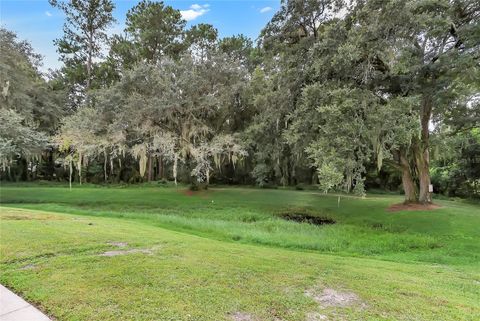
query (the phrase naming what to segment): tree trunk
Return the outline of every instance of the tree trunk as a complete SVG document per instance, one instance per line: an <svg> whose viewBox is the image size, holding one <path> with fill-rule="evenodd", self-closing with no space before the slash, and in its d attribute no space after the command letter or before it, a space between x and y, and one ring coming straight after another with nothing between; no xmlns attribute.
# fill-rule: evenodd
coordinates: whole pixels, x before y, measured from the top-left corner
<svg viewBox="0 0 480 321"><path fill-rule="evenodd" d="M45 174L47 178L48 176L48 180L53 180L56 178L54 177L55 171L54 153L53 148L47 151L47 157L45 169L46 169Z"/></svg>
<svg viewBox="0 0 480 321"><path fill-rule="evenodd" d="M177 185L177 167L178 161L178 157L175 153L174 158L173 171L173 175L175 184L176 187Z"/></svg>
<svg viewBox="0 0 480 321"><path fill-rule="evenodd" d="M405 195L405 203L417 202L416 188L411 171L411 168L407 158L404 151L400 151L400 163L402 174L402 183Z"/></svg>
<svg viewBox="0 0 480 321"><path fill-rule="evenodd" d="M429 159L428 150L423 151L419 150L416 156L416 165L418 173L419 183L420 187L419 196L419 203L431 203L431 194L429 191L429 187L431 183L429 171Z"/></svg>
<svg viewBox="0 0 480 321"><path fill-rule="evenodd" d="M163 159L163 157L161 156L159 156L157 160L158 172L158 179L163 179L164 177Z"/></svg>
<svg viewBox="0 0 480 321"><path fill-rule="evenodd" d="M17 175L16 179L17 183L19 180L25 181L28 181L28 163L26 159L22 157L19 162L20 166L19 165L20 169L18 175Z"/></svg>
<svg viewBox="0 0 480 321"><path fill-rule="evenodd" d="M108 177L107 174L107 153L105 149L104 151L104 180L106 184L107 182Z"/></svg>
<svg viewBox="0 0 480 321"><path fill-rule="evenodd" d="M423 98L421 111L420 115L421 131L420 141L417 140L416 144L414 144L415 152L415 158L419 181L420 188L419 193L419 203L431 203L431 193L428 191L431 183L429 169L429 126L432 110L432 101L430 97L427 96Z"/></svg>
<svg viewBox="0 0 480 321"><path fill-rule="evenodd" d="M79 183L79 185L82 185L82 155L80 152L78 156L79 157L78 164Z"/></svg>
<svg viewBox="0 0 480 321"><path fill-rule="evenodd" d="M148 156L148 168L147 179L149 182L153 180L153 160L151 156Z"/></svg>
<svg viewBox="0 0 480 321"><path fill-rule="evenodd" d="M70 160L69 163L69 190L73 189L72 188L72 181L73 167L72 162L73 164L73 160Z"/></svg>
<svg viewBox="0 0 480 321"><path fill-rule="evenodd" d="M93 30L90 30L90 32L88 42L87 64L87 77L86 86L87 92L90 88L91 84L92 61L93 51Z"/></svg>

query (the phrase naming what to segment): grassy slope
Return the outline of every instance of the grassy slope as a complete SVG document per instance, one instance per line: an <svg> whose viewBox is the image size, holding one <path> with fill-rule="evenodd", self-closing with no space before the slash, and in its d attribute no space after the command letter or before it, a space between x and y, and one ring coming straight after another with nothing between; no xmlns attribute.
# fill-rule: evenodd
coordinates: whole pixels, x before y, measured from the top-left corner
<svg viewBox="0 0 480 321"><path fill-rule="evenodd" d="M478 281L480 274L437 265L396 263L369 259L340 257L222 242L167 230L136 221L49 213L7 208L1 210L1 282L21 292L29 299L38 303L46 311L60 320L231 320L233 314L240 312L248 314L257 320L305 320L310 312L318 312L332 320L476 320L480 314ZM304 295L304 291L316 287L328 287L344 291L354 291L361 299L363 303L344 308L320 308L318 304ZM131 248L151 249L152 255L139 253L112 257L99 256L103 251L115 249L108 241L127 242Z"/></svg>
<svg viewBox="0 0 480 321"><path fill-rule="evenodd" d="M19 291L61 320L232 320L231 314L237 312L249 313L258 320L305 320L307 314L316 311L329 316L330 320L474 320L480 318L480 255L480 207L456 202L439 202L444 208L435 211L389 213L384 210L389 204L401 201L397 196L374 196L364 199L342 197L339 208L336 197L305 191L259 190L234 188L213 190L189 196L182 191L171 188L103 188L82 187L71 191L56 187L25 188L4 186L0 191L2 203L17 207L42 209L46 211L82 214L81 216L27 211L3 208L0 232L1 282ZM316 286L355 291L367 306L358 304L351 307L322 309L312 300L304 295L305 290ZM337 219L337 225L319 227L283 221L274 215L287 210L304 211ZM152 256L139 253L112 257L102 257L97 254L113 248L107 241L126 241L132 247L152 249ZM240 243L266 244L270 247L258 247Z"/></svg>
<svg viewBox="0 0 480 321"><path fill-rule="evenodd" d="M308 191L264 190L235 188L225 189L216 189L189 196L182 190L170 188L79 188L69 191L65 188L51 187L23 188L5 187L0 190L2 203L12 206L89 215L143 219L155 225L218 239L340 254L350 256L366 256L404 262L418 261L454 265L480 265L480 206L439 200L443 208L434 211L389 213L385 210L389 204L401 202L401 196L374 195L365 199L342 197L340 207L336 207L338 198ZM289 222L280 219L274 215L289 210L310 212L315 215L326 216L336 219L338 224L320 227Z"/></svg>

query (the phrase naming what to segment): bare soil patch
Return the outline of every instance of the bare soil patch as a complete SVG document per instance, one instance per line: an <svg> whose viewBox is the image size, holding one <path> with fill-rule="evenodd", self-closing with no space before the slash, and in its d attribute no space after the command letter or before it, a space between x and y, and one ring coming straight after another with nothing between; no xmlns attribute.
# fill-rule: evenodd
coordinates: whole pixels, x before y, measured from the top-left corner
<svg viewBox="0 0 480 321"><path fill-rule="evenodd" d="M12 214L14 215L1 215L0 218L2 220L64 220L64 218L58 216L50 215L26 215L22 214L18 215Z"/></svg>
<svg viewBox="0 0 480 321"><path fill-rule="evenodd" d="M250 314L242 312L236 312L231 315L231 319L234 321L254 321L254 319Z"/></svg>
<svg viewBox="0 0 480 321"><path fill-rule="evenodd" d="M99 255L102 256L111 257L115 256L131 254L140 253L148 255L154 254L153 253L151 250L147 249L131 249L127 250L119 250L107 251Z"/></svg>
<svg viewBox="0 0 480 321"><path fill-rule="evenodd" d="M314 313L308 313L306 316L306 321L324 321L328 320L328 317L324 315L317 312L312 312Z"/></svg>
<svg viewBox="0 0 480 321"><path fill-rule="evenodd" d="M199 197L203 199L209 199L209 194L210 196L211 192L212 191L203 189L197 191L189 189L182 189L184 190L179 190L179 191L182 195L192 197L194 196Z"/></svg>
<svg viewBox="0 0 480 321"><path fill-rule="evenodd" d="M107 244L117 247L122 248L124 248L128 246L128 243L124 242L108 242Z"/></svg>
<svg viewBox="0 0 480 321"><path fill-rule="evenodd" d="M410 203L400 203L398 204L394 204L388 207L387 211L391 212L404 211L420 211L435 210L441 208L441 206L434 204L430 204Z"/></svg>
<svg viewBox="0 0 480 321"><path fill-rule="evenodd" d="M345 292L338 291L334 289L330 288L326 288L319 292L314 289L306 290L305 295L313 299L323 307L346 307L362 303L358 296L354 293L345 291Z"/></svg>

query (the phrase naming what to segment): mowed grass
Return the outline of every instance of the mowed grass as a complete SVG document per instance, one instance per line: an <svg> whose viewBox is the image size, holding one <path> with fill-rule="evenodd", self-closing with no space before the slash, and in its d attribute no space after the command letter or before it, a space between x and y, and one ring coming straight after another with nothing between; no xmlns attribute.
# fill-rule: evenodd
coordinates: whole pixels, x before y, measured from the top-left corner
<svg viewBox="0 0 480 321"><path fill-rule="evenodd" d="M137 221L100 217L91 217L7 208L1 210L1 282L19 292L58 320L325 320L443 320L476 320L480 316L479 295L480 276L477 272L436 265L396 263L369 259L340 257L224 242L164 229ZM304 293L321 293L324 288L357 294L358 300L347 306L323 306ZM101 256L105 251L120 250L109 242L125 242L127 249L140 249L148 252L136 252L115 256Z"/></svg>
<svg viewBox="0 0 480 321"><path fill-rule="evenodd" d="M439 264L480 266L480 206L460 202L436 201L442 208L433 211L401 212L387 212L387 206L403 201L401 196L371 195L364 199L355 197L341 196L339 205L337 196L325 195L315 191L268 190L241 188L218 188L192 194L184 188L162 187L137 187L121 188L89 187L75 188L71 191L63 187L7 187L0 188L2 203L9 206L105 217L127 218L141 220L153 225L225 241L256 244L350 256L372 257L401 262L426 262ZM287 221L280 218L279 213L302 213L334 219L337 224L318 226Z"/></svg>
<svg viewBox="0 0 480 321"><path fill-rule="evenodd" d="M437 201L442 208L432 211L390 213L385 209L391 204L401 202L401 196L372 195L364 199L342 196L338 206L338 196L330 196L311 191L267 190L240 188L218 188L196 193L187 192L185 188L157 187L80 187L70 191L64 187L14 186L5 185L1 188L0 229L0 282L20 293L58 320L231 320L235 321L288 320L479 320L480 313L480 206L461 202ZM332 218L337 224L319 226L282 220L278 214L293 212ZM349 304L333 304L321 300L324 289L356 295L357 299ZM106 251L119 251L123 255L102 256ZM125 248L111 242L122 242Z"/></svg>

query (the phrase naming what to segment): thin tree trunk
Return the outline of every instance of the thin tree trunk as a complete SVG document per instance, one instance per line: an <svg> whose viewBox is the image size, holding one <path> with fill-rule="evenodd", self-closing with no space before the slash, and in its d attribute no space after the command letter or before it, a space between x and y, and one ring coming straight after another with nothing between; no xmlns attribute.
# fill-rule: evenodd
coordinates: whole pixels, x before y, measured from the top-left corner
<svg viewBox="0 0 480 321"><path fill-rule="evenodd" d="M7 167L7 168L8 173L9 181L13 181L14 180L12 174L11 167L11 163L9 163Z"/></svg>
<svg viewBox="0 0 480 321"><path fill-rule="evenodd" d="M176 187L177 185L177 157L176 154L174 158L173 171L174 180Z"/></svg>
<svg viewBox="0 0 480 321"><path fill-rule="evenodd" d="M82 155L83 154L79 153L78 158L79 156L78 165L79 180L79 184L82 185Z"/></svg>
<svg viewBox="0 0 480 321"><path fill-rule="evenodd" d="M148 156L148 170L147 179L148 181L152 181L153 171L153 161L151 156Z"/></svg>
<svg viewBox="0 0 480 321"><path fill-rule="evenodd" d="M91 73L92 65L93 45L93 32L91 29L88 42L88 48L87 66L87 79L86 86L87 92L90 88L91 84Z"/></svg>
<svg viewBox="0 0 480 321"><path fill-rule="evenodd" d="M107 177L108 179L107 172L107 153L105 149L104 152L104 180L106 184L107 182Z"/></svg>
<svg viewBox="0 0 480 321"><path fill-rule="evenodd" d="M72 181L73 165L72 167L73 160L70 160L69 163L69 188L71 191L72 187Z"/></svg>
<svg viewBox="0 0 480 321"><path fill-rule="evenodd" d="M47 151L47 163L48 165L46 166L47 170L46 176L47 175L49 180L53 180L54 179L55 169L54 157L54 153L53 149L51 149Z"/></svg>
<svg viewBox="0 0 480 321"><path fill-rule="evenodd" d="M159 156L157 160L158 172L158 179L162 179L164 178L163 171L163 157L161 156Z"/></svg>

